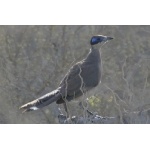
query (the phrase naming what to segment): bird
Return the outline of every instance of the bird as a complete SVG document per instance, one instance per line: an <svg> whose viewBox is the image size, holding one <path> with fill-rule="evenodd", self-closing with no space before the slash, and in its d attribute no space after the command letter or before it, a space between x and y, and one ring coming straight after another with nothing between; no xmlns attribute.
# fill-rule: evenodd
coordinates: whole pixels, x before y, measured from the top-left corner
<svg viewBox="0 0 150 150"><path fill-rule="evenodd" d="M90 45L91 47L89 52L86 57L82 60L73 65L69 70L61 81L58 87L54 90L46 94L45 95L25 104L20 107L23 111L24 112L26 112L40 109L54 102L58 104L66 104L66 102L70 102L72 100L77 99L87 93L98 85L101 80L101 48L104 44L113 39L113 38L109 36L99 35L93 35L90 41Z"/></svg>

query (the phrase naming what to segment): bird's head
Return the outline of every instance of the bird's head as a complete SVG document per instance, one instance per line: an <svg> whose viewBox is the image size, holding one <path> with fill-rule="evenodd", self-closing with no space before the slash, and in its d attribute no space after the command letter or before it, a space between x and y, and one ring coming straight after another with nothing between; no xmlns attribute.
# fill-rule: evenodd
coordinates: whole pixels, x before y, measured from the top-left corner
<svg viewBox="0 0 150 150"><path fill-rule="evenodd" d="M112 37L100 35L96 35L92 37L90 43L91 45L95 45L99 43L104 43L108 41L114 39Z"/></svg>

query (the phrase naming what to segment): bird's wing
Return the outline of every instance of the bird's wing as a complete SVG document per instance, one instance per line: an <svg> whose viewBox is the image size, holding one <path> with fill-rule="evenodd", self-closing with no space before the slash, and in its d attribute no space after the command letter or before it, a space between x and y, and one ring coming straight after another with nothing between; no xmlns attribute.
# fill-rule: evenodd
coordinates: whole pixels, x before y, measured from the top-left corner
<svg viewBox="0 0 150 150"><path fill-rule="evenodd" d="M85 92L91 89L92 88L89 83L91 79L91 75L93 74L94 69L92 65L90 65L86 63L88 62L82 61L75 64L75 65L71 67L71 68L60 83L60 85L59 85L61 93L63 93L63 95L72 97L73 96L75 95L76 96L74 97L79 96L83 94L83 92ZM88 74L89 72L89 76Z"/></svg>
<svg viewBox="0 0 150 150"><path fill-rule="evenodd" d="M76 63L74 66L73 65L62 80L59 85L60 87L66 85L68 81L69 82L71 80L75 80L73 79L77 77L75 76L78 76L81 70L80 70L82 66L82 62L80 62Z"/></svg>

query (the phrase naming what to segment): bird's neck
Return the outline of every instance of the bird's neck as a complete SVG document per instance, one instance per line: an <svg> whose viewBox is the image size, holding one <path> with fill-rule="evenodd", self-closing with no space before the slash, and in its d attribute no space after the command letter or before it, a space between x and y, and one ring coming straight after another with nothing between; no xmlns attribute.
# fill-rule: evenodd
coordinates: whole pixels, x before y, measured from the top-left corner
<svg viewBox="0 0 150 150"><path fill-rule="evenodd" d="M91 48L89 54L88 54L86 59L84 60L87 61L90 63L91 62L94 63L92 62L97 62L101 63L101 57L100 52L100 48L99 48L95 46L91 46Z"/></svg>
<svg viewBox="0 0 150 150"><path fill-rule="evenodd" d="M95 44L97 45L91 45L91 50L100 50L101 49L101 45L99 44Z"/></svg>

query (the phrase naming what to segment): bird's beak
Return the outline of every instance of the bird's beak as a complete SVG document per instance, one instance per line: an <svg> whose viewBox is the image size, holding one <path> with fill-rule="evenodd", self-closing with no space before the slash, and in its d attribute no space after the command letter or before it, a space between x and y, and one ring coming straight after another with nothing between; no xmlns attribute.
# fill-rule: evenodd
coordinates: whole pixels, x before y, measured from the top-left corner
<svg viewBox="0 0 150 150"><path fill-rule="evenodd" d="M106 42L108 40L112 40L114 38L107 36L106 37Z"/></svg>
<svg viewBox="0 0 150 150"><path fill-rule="evenodd" d="M113 39L112 37L108 36L101 36L101 41L99 42L106 42Z"/></svg>
<svg viewBox="0 0 150 150"><path fill-rule="evenodd" d="M108 36L104 36L103 39L104 42L106 42L113 39L113 38Z"/></svg>

